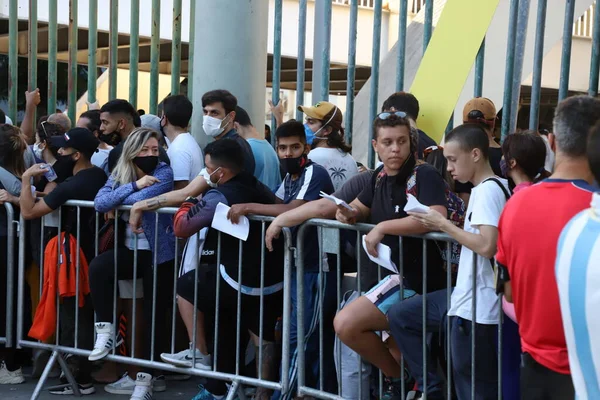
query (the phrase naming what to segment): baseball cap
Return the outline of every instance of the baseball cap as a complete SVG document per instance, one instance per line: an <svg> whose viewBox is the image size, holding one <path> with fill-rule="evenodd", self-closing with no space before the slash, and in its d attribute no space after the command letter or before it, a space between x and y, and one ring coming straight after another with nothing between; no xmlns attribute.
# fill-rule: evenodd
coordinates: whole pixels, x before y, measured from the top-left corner
<svg viewBox="0 0 600 400"><path fill-rule="evenodd" d="M467 102L463 110L463 122L478 122L482 119L487 120L494 120L496 117L496 109L494 103L490 99L482 97L476 97Z"/></svg>
<svg viewBox="0 0 600 400"><path fill-rule="evenodd" d="M307 117L319 120L325 120L327 115L331 113L334 109L338 108L334 104L324 101L318 103L311 107L303 106L298 106L298 110L304 113Z"/></svg>
<svg viewBox="0 0 600 400"><path fill-rule="evenodd" d="M53 145L57 147L68 148L72 148L85 154L90 154L96 151L100 142L91 131L85 128L74 128L60 136L54 136L50 138Z"/></svg>
<svg viewBox="0 0 600 400"><path fill-rule="evenodd" d="M141 123L141 127L148 128L160 133L161 132L161 128L160 124L161 122L161 118L155 115L151 114L145 114L140 117Z"/></svg>

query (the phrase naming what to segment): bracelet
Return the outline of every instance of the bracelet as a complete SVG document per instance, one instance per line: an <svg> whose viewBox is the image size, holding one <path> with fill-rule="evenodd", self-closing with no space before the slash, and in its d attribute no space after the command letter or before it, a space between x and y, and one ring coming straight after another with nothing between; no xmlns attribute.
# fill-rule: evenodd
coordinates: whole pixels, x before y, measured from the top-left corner
<svg viewBox="0 0 600 400"><path fill-rule="evenodd" d="M139 190L136 182L134 181L132 182L132 186L134 190L134 191L138 191Z"/></svg>

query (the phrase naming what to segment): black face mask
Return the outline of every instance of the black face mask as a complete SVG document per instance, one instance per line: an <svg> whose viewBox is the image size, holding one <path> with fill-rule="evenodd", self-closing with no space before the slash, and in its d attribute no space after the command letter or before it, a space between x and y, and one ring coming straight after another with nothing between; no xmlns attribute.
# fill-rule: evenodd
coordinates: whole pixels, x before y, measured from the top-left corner
<svg viewBox="0 0 600 400"><path fill-rule="evenodd" d="M155 170L159 162L158 156L147 156L143 157L136 157L133 159L133 163L142 170L145 174L149 174Z"/></svg>
<svg viewBox="0 0 600 400"><path fill-rule="evenodd" d="M121 138L119 134L115 132L114 132L107 134L101 133L98 135L98 139L103 142L109 145L114 146L118 145L121 141Z"/></svg>
<svg viewBox="0 0 600 400"><path fill-rule="evenodd" d="M72 170L74 167L77 161L72 158L72 154L67 154L69 155L59 155L57 158L58 161L68 169Z"/></svg>
<svg viewBox="0 0 600 400"><path fill-rule="evenodd" d="M294 158L284 158L280 159L281 166L284 171L292 175L300 173L307 163L307 157L304 153L302 156Z"/></svg>

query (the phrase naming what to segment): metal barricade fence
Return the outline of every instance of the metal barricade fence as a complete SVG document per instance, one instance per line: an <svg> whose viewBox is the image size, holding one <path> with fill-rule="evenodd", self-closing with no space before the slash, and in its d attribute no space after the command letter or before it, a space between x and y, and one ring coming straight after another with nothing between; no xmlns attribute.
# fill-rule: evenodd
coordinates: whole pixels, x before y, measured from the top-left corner
<svg viewBox="0 0 600 400"><path fill-rule="evenodd" d="M242 241L238 240L238 265L236 311L235 354L236 358L235 371L221 371L217 369L219 358L218 350L220 320L226 321L231 315L219 315L224 311L219 307L223 299L222 282L223 269L216 268L216 285L213 361L208 371L197 367L195 351L191 362L192 368L178 367L155 359L156 346L165 347L163 342L156 342L157 331L166 327L159 325L157 318L164 320L167 309L157 302L157 286L163 282L157 282L158 265L157 250L152 257L152 321L144 321L144 328L136 326L137 283L139 268L143 268L140 261L137 235L134 235L133 255L132 330L126 334L131 337L130 355L119 355L115 346L105 359L119 363L224 381L231 383L227 398L232 399L237 395L241 399L245 398L241 384L284 392L288 391L289 345L290 295L292 238L289 229L283 230L284 266L265 266L265 226L273 217L249 216L250 220L261 225L260 287L258 296L260 305L259 318L259 332L253 332L258 338L257 358L258 362L257 377L244 375L239 361L248 343L240 343L242 329L240 315L243 303L248 301L249 295L242 301L242 292L246 287L242 285L242 273L244 266ZM56 282L56 305L56 321L55 338L52 343L30 340L26 335L23 324L25 320L23 309L24 302L26 234L22 216L19 243L17 332L16 344L18 348L28 348L51 351L51 356L32 395L32 400L38 397L55 363L59 363L75 394L81 394L62 354L84 357L83 363L91 353L91 348L80 342L91 339L81 332L92 327L85 325L86 320L85 309L79 307L81 262L79 252L82 247L82 230L87 228L85 224L91 222L94 239L94 257L99 256L100 213L94 210L94 203L90 201L77 201L71 200L57 210L58 220L54 235L64 230L63 217L65 213L76 213L76 224L70 223L70 230L75 229L77 245L74 313L60 304L61 300ZM283 302L281 338L282 344L281 381L275 376L270 380L263 376L264 310L265 302L270 301L264 293L265 279L269 267L283 267ZM124 249L119 243L119 224L128 224L122 217L132 206L120 206L115 210L114 231L114 272L112 302L113 343L117 343L117 327L119 323L117 308L119 275L117 269L123 267L118 253ZM175 353L177 285L180 260L179 241L175 240L175 257L172 261L173 271L170 352ZM192 254L194 273L193 336L190 340L193 349L197 348L196 340L199 299L198 286L199 259ZM149 358L136 353L136 331L150 327L151 331ZM164 214L174 214L178 208L163 208L154 211L154 249L159 245L159 215ZM62 336L66 335L61 328L67 318L71 320L73 333L72 343L64 343ZM217 265L221 265L222 255L235 249L221 249L222 235L219 231L216 257ZM44 249L40 258L40 294L44 283ZM95 211L93 221L82 220L82 211L90 208ZM40 241L43 249L49 236L43 220ZM61 265L61 247L59 242L57 257L59 261L57 267ZM7 317L7 328L12 319ZM84 302L91 302L90 295ZM204 335L208 336L209 332L205 330ZM201 240L199 232L196 239ZM9 335L7 342L12 343ZM157 306L162 307L159 313Z"/></svg>
<svg viewBox="0 0 600 400"><path fill-rule="evenodd" d="M13 347L14 311L14 277L15 243L15 226L19 223L14 220L14 209L11 203L5 202L4 206L6 214L6 253L1 256L6 258L6 266L5 264L6 276L5 287L6 302L5 317L6 315L5 328L5 335L0 338L0 344L4 344L8 348Z"/></svg>
<svg viewBox="0 0 600 400"><path fill-rule="evenodd" d="M328 253L337 255L337 265L328 267L336 273L336 315L341 309L343 268L341 258L345 246L341 237L342 230L356 233L355 250L357 279L355 287L359 297L372 288L361 288L360 275L365 266L361 264L362 233L368 233L375 225L363 224L347 225L337 221L314 219L308 221L298 229L296 265L297 286L297 345L298 395L324 399L369 399L372 391L363 389L363 361L360 355L357 367L358 377L356 386L344 390L342 379L344 373L343 368L347 366L342 360L341 346L336 346L334 357L336 361L337 393L324 390L324 352L335 351L324 346L324 329L333 328L333 320L323 320L323 296L319 296L319 332L308 332L313 335L318 335L319 343L318 387L311 387L307 381L306 372L310 369L306 364L307 329L305 317L306 309L304 285L305 259L308 251L305 244L308 228L314 227L318 228L319 248L320 254ZM451 244L456 244L455 240L443 233L430 233L422 235L399 237L399 258L398 273L400 277L400 301L404 300L404 284L402 278L407 268L420 267L403 265L403 240L410 238L422 239L422 269L423 285L420 289L423 294L428 293L427 286L428 263L427 256L428 246L437 246L440 253L444 252L446 276L446 302L449 310L453 288ZM451 348L451 319L445 315L442 319L445 323L445 332L441 323L439 329L445 352L445 399L453 399L453 394ZM428 374L428 347L427 296L423 295L422 300L423 311L421 321L422 330L423 372L423 399L427 398ZM497 383L498 399L502 400L502 332L503 314L501 306L502 295L498 295L499 310L497 356ZM476 398L475 392L477 371L476 364L476 346L475 335L471 335L471 380L471 399ZM476 321L477 309L477 290L472 295L471 304L472 310L471 321L465 320L467 324L471 323L472 332L476 331ZM472 287L478 287L477 260L479 256L473 252ZM403 374L401 382L401 398L405 399L413 387L406 387ZM319 289L323 290L324 263L319 261ZM379 371L379 399L382 395L383 375ZM405 359L400 355L400 370L405 374ZM382 266L378 267L378 283L382 278ZM446 242L445 251L437 244ZM336 340L340 339L336 332Z"/></svg>

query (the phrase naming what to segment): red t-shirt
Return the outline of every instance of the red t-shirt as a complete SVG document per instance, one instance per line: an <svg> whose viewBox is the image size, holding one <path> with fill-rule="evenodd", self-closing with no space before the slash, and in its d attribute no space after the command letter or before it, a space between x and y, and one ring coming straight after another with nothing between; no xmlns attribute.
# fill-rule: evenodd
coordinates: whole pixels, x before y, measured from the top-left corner
<svg viewBox="0 0 600 400"><path fill-rule="evenodd" d="M571 218L581 211L589 207L593 191L592 187L583 180L576 181L553 179L548 179L514 195L507 204L499 221L498 251L495 260L508 268L523 351L529 353L537 362L554 371L565 374L570 374L568 355L562 320L555 274L555 263L558 239L562 230Z"/></svg>

